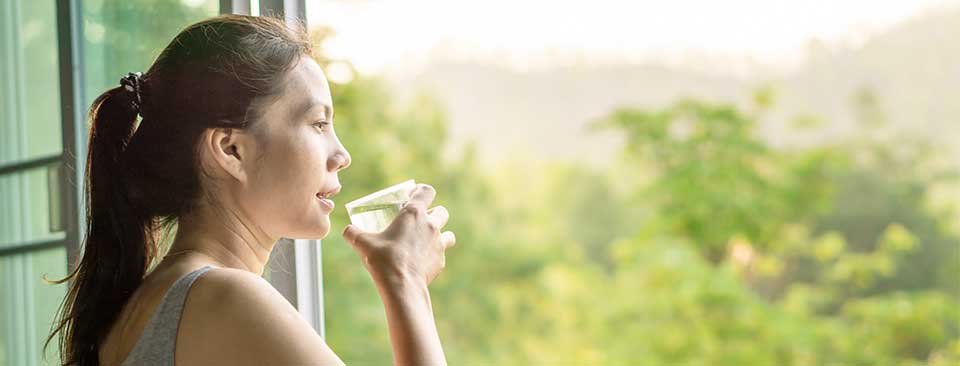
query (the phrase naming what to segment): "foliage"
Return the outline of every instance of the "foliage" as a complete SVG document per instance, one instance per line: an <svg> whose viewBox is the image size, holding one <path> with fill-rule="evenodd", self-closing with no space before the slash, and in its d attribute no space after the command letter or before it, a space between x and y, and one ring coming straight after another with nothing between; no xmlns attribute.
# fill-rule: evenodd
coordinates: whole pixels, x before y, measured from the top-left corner
<svg viewBox="0 0 960 366"><path fill-rule="evenodd" d="M952 364L958 359L960 313L955 288L957 238L937 224L947 217L923 208L924 189L938 183L925 176L864 164L863 154L887 155L892 143L829 145L791 150L774 148L754 133L758 111L746 112L735 107L687 99L659 110L617 109L596 126L616 129L628 136L623 158L604 172L570 163L502 162L490 170L480 166L470 151L457 158L444 157L445 119L437 103L425 96L399 108L377 81L363 78L334 88L338 131L354 158L354 166L341 174L347 198L410 178L435 185L453 217L448 228L457 232L459 245L448 252L448 269L431 288L435 312L449 361L456 364L574 365L587 364L843 365ZM329 343L343 358L357 364L389 364L390 353L383 311L366 274L342 239L334 235L324 241ZM863 211L858 204L913 201L907 211ZM856 233L867 223L875 228L865 244ZM905 280L919 266L924 273L954 272ZM334 215L335 227L347 224L342 211ZM913 156L913 166L922 165L923 156ZM773 108L769 96L760 107Z"/></svg>

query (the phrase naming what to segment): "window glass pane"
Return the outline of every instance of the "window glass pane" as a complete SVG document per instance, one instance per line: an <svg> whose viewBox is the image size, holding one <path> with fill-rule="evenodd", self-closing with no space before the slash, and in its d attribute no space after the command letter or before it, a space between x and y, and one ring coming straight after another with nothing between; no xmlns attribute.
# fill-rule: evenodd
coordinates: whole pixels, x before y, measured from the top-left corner
<svg viewBox="0 0 960 366"><path fill-rule="evenodd" d="M0 0L0 164L60 153L61 149L59 78L57 46L56 1ZM104 90L114 86L122 75L131 71L144 71L171 38L187 24L218 13L218 0L150 0L134 2L97 0L81 1L83 71L82 102L87 106ZM55 347L48 349L46 362L42 361L41 349L67 285L46 285L41 279L44 273L50 278L62 278L66 271L66 252L63 247L0 257L0 366L60 364ZM59 222L59 201L55 167L37 168L0 177L0 247L32 240L63 237Z"/></svg>
<svg viewBox="0 0 960 366"><path fill-rule="evenodd" d="M218 14L219 0L167 0L127 1L87 0L82 4L85 90L84 105L88 107L102 92L119 84L119 79L129 72L145 72L162 50L180 30L192 23Z"/></svg>
<svg viewBox="0 0 960 366"><path fill-rule="evenodd" d="M35 240L58 238L63 238L63 229L60 222L60 198L56 195L59 191L58 187L57 168L59 163L48 167L35 168L20 172L0 176L0 248Z"/></svg>
<svg viewBox="0 0 960 366"><path fill-rule="evenodd" d="M60 110L55 2L14 0L0 2L0 164L59 153L61 148Z"/></svg>
<svg viewBox="0 0 960 366"><path fill-rule="evenodd" d="M66 284L56 285L47 284L43 280L44 274L50 280L63 278L66 274L66 252L63 247L52 249L0 257L0 366L22 365L26 366L45 365L59 365L59 357L56 348L56 339L46 351L46 362L41 355L42 347L48 335L57 310L66 292Z"/></svg>

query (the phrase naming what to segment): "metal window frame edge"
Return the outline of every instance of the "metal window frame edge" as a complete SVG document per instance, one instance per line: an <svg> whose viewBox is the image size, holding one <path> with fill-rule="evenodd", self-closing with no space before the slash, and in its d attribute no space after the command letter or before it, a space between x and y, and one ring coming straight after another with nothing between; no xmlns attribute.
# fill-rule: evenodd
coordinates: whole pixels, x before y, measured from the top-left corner
<svg viewBox="0 0 960 366"><path fill-rule="evenodd" d="M322 338L325 338L323 285L321 240L294 240L295 268L297 299L296 307Z"/></svg>
<svg viewBox="0 0 960 366"><path fill-rule="evenodd" d="M251 5L250 0L220 0L219 3L220 14L233 14L250 15L250 11Z"/></svg>
<svg viewBox="0 0 960 366"><path fill-rule="evenodd" d="M61 221L64 225L67 256L67 273L72 273L78 264L82 251L82 239L85 235L86 219L82 209L85 205L85 197L83 187L87 149L82 87L83 83L82 48L80 37L82 33L82 24L80 20L81 0L58 0L56 4L56 15L58 42L59 91L61 102L62 149L59 180L60 196L62 200Z"/></svg>

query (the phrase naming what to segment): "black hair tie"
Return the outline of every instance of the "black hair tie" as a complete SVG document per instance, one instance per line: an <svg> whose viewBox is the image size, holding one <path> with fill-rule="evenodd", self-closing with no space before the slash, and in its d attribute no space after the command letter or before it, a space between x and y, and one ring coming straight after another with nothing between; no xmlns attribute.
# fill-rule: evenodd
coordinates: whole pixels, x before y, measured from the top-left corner
<svg viewBox="0 0 960 366"><path fill-rule="evenodd" d="M132 105L138 114L140 113L142 102L141 96L143 80L141 72L132 72L120 79L120 85L122 85L127 92L131 94Z"/></svg>

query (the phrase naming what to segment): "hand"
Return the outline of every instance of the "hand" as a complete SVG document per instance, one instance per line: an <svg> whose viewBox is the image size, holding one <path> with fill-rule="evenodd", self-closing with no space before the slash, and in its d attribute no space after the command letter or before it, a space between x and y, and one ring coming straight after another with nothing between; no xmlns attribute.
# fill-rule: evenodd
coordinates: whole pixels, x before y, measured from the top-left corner
<svg viewBox="0 0 960 366"><path fill-rule="evenodd" d="M426 209L433 201L436 195L434 188L425 184L419 184L411 191L411 198L401 210L399 214L382 233L369 233L348 224L343 233L343 237L362 258L366 268L378 286L390 286L404 280L412 279L426 286L436 278L445 266L445 250L455 245L456 239L451 231L439 232L449 220L449 214L443 206Z"/></svg>

